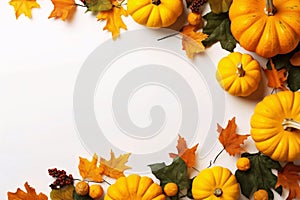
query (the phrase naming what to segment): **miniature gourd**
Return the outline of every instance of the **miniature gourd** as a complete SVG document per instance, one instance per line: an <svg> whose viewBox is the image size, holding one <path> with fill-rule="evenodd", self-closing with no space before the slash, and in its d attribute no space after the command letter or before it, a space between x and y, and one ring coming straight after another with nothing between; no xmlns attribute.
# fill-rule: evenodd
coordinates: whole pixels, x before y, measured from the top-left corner
<svg viewBox="0 0 300 200"><path fill-rule="evenodd" d="M261 71L259 63L248 54L242 54L238 52L233 52L226 56L221 59L218 64L216 75L218 81L222 88L230 94L236 96L248 96L258 89L261 77Z"/></svg>
<svg viewBox="0 0 300 200"><path fill-rule="evenodd" d="M254 112L251 118L251 135L256 145L257 149L274 160L281 161L293 161L300 158L300 92L285 91L281 91L276 94L266 96L263 100L256 105Z"/></svg>
<svg viewBox="0 0 300 200"><path fill-rule="evenodd" d="M229 10L229 15L231 23L231 31L234 37L244 49L254 52L263 57L268 58L272 57L278 54L285 54L292 51L298 44L300 40L300 0L243 0L233 0Z"/></svg>
<svg viewBox="0 0 300 200"><path fill-rule="evenodd" d="M150 178L145 176L142 177L136 174L132 174L126 177L122 177L118 178L116 182L108 187L107 192L104 198L104 200L165 200L165 195L164 195L161 187Z"/></svg>
<svg viewBox="0 0 300 200"><path fill-rule="evenodd" d="M211 168L207 168L203 170L197 175L193 181L192 186L192 194L195 200L208 200L212 199L233 200L238 200L240 195L240 191L239 186L235 177L228 168L220 167L220 166L216 166Z"/></svg>
<svg viewBox="0 0 300 200"><path fill-rule="evenodd" d="M171 0L173 1L167 0L128 0L127 3L127 8L128 12L137 23L148 26L149 27L167 27L171 25L176 22L177 18L180 16L183 11L183 4L182 0Z"/></svg>

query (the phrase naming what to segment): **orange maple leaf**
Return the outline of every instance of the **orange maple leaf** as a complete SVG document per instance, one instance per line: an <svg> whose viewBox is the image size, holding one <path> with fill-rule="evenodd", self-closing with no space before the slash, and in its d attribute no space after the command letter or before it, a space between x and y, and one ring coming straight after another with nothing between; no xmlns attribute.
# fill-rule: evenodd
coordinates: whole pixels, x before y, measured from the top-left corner
<svg viewBox="0 0 300 200"><path fill-rule="evenodd" d="M280 186L289 190L289 195L287 199L287 200L291 200L295 198L299 198L300 196L300 188L299 184L300 178L299 172L300 174L300 166L297 166L292 163L287 163L282 170L278 171L278 178L277 183L275 187L276 188Z"/></svg>
<svg viewBox="0 0 300 200"><path fill-rule="evenodd" d="M286 74L286 70L285 68L281 69L278 71L275 67L273 62L271 58L270 60L270 64L272 69L271 70L267 69L264 69L264 71L266 75L268 80L268 84L267 85L272 88L279 89L277 88L284 90L288 90L284 85L284 83L287 79Z"/></svg>
<svg viewBox="0 0 300 200"><path fill-rule="evenodd" d="M131 167L125 165L128 161L128 159L130 155L130 153L121 155L120 156L116 158L114 152L111 150L110 154L111 156L110 160L105 160L104 158L100 158L100 167L103 171L103 174L108 176L112 178L118 178L124 176L124 174L123 172L127 169L131 169Z"/></svg>
<svg viewBox="0 0 300 200"><path fill-rule="evenodd" d="M178 154L170 153L169 154L170 157L174 159L175 158L178 156L186 163L187 167L192 167L195 165L196 161L196 154L195 154L197 150L198 144L197 144L191 148L188 148L187 145L186 140L182 137L179 134L178 143L176 147L178 151Z"/></svg>
<svg viewBox="0 0 300 200"><path fill-rule="evenodd" d="M84 180L85 179L86 179L90 181L101 182L103 181L102 175L103 171L97 163L98 163L98 156L95 154L94 153L92 160L90 161L85 158L83 158L79 157L80 161L78 166L80 174Z"/></svg>
<svg viewBox="0 0 300 200"><path fill-rule="evenodd" d="M221 143L226 151L232 156L236 154L240 154L244 150L241 146L248 137L250 135L240 135L236 134L236 130L237 126L235 122L235 117L233 117L232 120L229 120L226 128L225 129L223 128L218 124L217 123L218 129L216 130L220 133L219 138L220 143Z"/></svg>
<svg viewBox="0 0 300 200"><path fill-rule="evenodd" d="M35 189L29 186L30 185L26 182L24 185L27 192L27 193L25 192L19 188L17 190L15 193L10 192L6 193L8 194L8 200L47 200L48 198L45 194L41 193L40 192L37 196Z"/></svg>
<svg viewBox="0 0 300 200"><path fill-rule="evenodd" d="M62 20L71 19L76 10L75 0L51 0L54 6L54 8L49 17L47 18L61 18Z"/></svg>
<svg viewBox="0 0 300 200"><path fill-rule="evenodd" d="M120 29L122 28L126 30L127 30L127 26L126 25L123 21L122 19L122 15L126 16L127 18L128 14L128 13L122 6L121 7L117 1L112 1L113 7L113 8L107 11L102 11L97 15L97 19L100 20L106 20L106 25L103 29L103 30L107 30L111 32L112 33L112 37L114 40L118 37L120 33Z"/></svg>
<svg viewBox="0 0 300 200"><path fill-rule="evenodd" d="M40 5L35 1L37 0L12 0L8 3L14 7L16 17L18 20L18 17L22 14L23 14L29 18L33 17L32 16L31 12L32 8L40 8Z"/></svg>
<svg viewBox="0 0 300 200"><path fill-rule="evenodd" d="M182 38L182 42L183 50L185 50L188 57L192 59L194 56L196 54L204 51L205 49L204 44L203 46L202 41L208 37L208 35L201 32L194 31L198 28L195 27L197 26L187 25L185 26L184 26L182 31L181 32Z"/></svg>

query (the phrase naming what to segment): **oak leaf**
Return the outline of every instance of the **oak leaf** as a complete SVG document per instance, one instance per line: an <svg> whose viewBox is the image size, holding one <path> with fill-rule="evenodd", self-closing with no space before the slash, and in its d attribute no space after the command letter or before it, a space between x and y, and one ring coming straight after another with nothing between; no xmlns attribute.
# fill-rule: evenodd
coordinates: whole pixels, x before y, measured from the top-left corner
<svg viewBox="0 0 300 200"><path fill-rule="evenodd" d="M28 182L27 181L24 185L26 190L26 192L18 188L16 192L15 193L9 192L8 193L8 200L47 200L48 198L45 194L41 193L40 192L37 196L35 189L29 186Z"/></svg>
<svg viewBox="0 0 300 200"><path fill-rule="evenodd" d="M111 156L110 160L105 160L105 159L101 157L100 160L100 167L103 171L103 174L108 176L112 178L118 178L124 176L124 174L123 172L128 169L131 169L131 167L125 165L128 161L128 159L131 154L129 153L121 155L120 156L116 158L114 152L111 150L110 154Z"/></svg>
<svg viewBox="0 0 300 200"><path fill-rule="evenodd" d="M178 142L178 143L176 147L178 151L178 154L173 153L169 153L169 156L174 159L175 158L178 156L184 161L189 168L194 166L196 162L196 154L195 154L197 150L198 144L197 144L191 148L188 148L187 145L186 140L182 137L179 135Z"/></svg>
<svg viewBox="0 0 300 200"><path fill-rule="evenodd" d="M235 122L235 117L233 117L232 120L229 120L227 125L225 129L223 128L218 124L217 123L218 128L217 130L220 135L219 136L219 140L222 145L227 152L228 154L232 156L236 154L240 154L244 150L241 146L248 137L250 135L240 135L236 134L236 130L237 126Z"/></svg>
<svg viewBox="0 0 300 200"><path fill-rule="evenodd" d="M127 17L128 15L128 13L122 6L118 5L118 2L114 0L112 9L106 11L102 11L97 15L97 19L100 20L106 20L106 25L103 29L103 30L107 30L112 33L112 37L114 40L118 37L120 33L120 29L122 28L126 30L127 30L127 27L125 23L123 22L122 17L123 15Z"/></svg>
<svg viewBox="0 0 300 200"><path fill-rule="evenodd" d="M289 195L287 198L287 200L291 200L295 198L299 198L300 196L300 188L299 184L300 178L300 166L297 166L292 163L289 163L285 165L282 170L278 171L278 178L276 186L276 188L280 186L281 186L284 188L289 189Z"/></svg>
<svg viewBox="0 0 300 200"><path fill-rule="evenodd" d="M198 31L197 33L196 29L198 29L194 26L190 25L186 25L185 27L184 25L182 32L181 30L182 40L182 46L184 51L185 49L187 56L191 59L193 59L194 55L198 53L202 52L205 50L205 46L202 43L202 41L206 39L208 36L208 35Z"/></svg>
<svg viewBox="0 0 300 200"><path fill-rule="evenodd" d="M71 19L71 18L75 12L76 11L76 7L75 0L51 0L54 6L54 8L49 17L47 18L61 18L62 20Z"/></svg>
<svg viewBox="0 0 300 200"><path fill-rule="evenodd" d="M272 59L270 59L271 70L267 69L264 69L264 71L266 75L268 80L268 84L267 85L272 88L277 89L288 90L284 85L285 81L287 80L286 73L286 68L283 68L279 70L276 69L273 63Z"/></svg>
<svg viewBox="0 0 300 200"><path fill-rule="evenodd" d="M40 8L40 5L35 1L37 0L11 0L9 3L10 5L14 7L16 17L18 20L18 17L22 14L23 14L29 18L33 17L32 16L31 12L32 8Z"/></svg>
<svg viewBox="0 0 300 200"><path fill-rule="evenodd" d="M92 160L90 161L85 158L83 158L79 157L80 161L78 166L80 174L84 180L85 179L86 179L90 181L98 182L102 182L103 180L102 176L103 172L103 169L98 166L98 156L95 154L94 153Z"/></svg>

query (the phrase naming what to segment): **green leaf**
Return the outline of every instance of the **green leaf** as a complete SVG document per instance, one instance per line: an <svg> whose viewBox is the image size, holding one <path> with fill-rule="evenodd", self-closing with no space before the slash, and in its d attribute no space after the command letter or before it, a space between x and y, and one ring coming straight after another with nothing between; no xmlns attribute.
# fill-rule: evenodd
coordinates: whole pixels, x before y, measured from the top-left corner
<svg viewBox="0 0 300 200"><path fill-rule="evenodd" d="M287 82L288 86L292 91L296 91L300 89L300 68L298 67L292 67L288 68L288 75Z"/></svg>
<svg viewBox="0 0 300 200"><path fill-rule="evenodd" d="M153 174L160 180L160 184L163 188L167 183L172 182L177 184L179 188L179 191L181 191L188 188L189 186L189 180L187 171L187 167L185 163L180 157L176 157L171 164L167 166L163 163L153 164L149 165ZM180 197L176 197L177 200Z"/></svg>
<svg viewBox="0 0 300 200"><path fill-rule="evenodd" d="M271 158L259 153L253 154L245 153L240 156L245 157L247 157L250 161L250 165L251 165L250 169L246 171L242 171L238 170L235 173L236 178L240 185L243 196L244 195L248 198L250 198L251 194L259 189L263 189L267 191L269 196L269 200L270 200L274 199L274 195L271 189L275 189L275 186L277 182L277 176L276 176L272 173L272 169L277 169L277 170L281 168L281 166L278 162L271 159ZM280 192L279 190L276 192Z"/></svg>
<svg viewBox="0 0 300 200"><path fill-rule="evenodd" d="M232 2L232 0L208 0L210 7L211 11L216 14L224 13L229 11L230 6Z"/></svg>
<svg viewBox="0 0 300 200"><path fill-rule="evenodd" d="M191 199L194 199L192 193L192 184L195 177L189 180L189 186L187 192L187 197Z"/></svg>
<svg viewBox="0 0 300 200"><path fill-rule="evenodd" d="M112 9L112 5L113 6L110 0L85 0L85 4L87 7L87 11L98 12L102 11L106 11Z"/></svg>
<svg viewBox="0 0 300 200"><path fill-rule="evenodd" d="M93 198L92 198L88 195L82 196L77 194L75 190L73 192L73 200L93 200Z"/></svg>
<svg viewBox="0 0 300 200"><path fill-rule="evenodd" d="M74 187L73 185L70 185L66 186L60 189L52 189L51 193L50 191L50 196L51 200L73 200L73 195Z"/></svg>
<svg viewBox="0 0 300 200"><path fill-rule="evenodd" d="M207 21L207 23L203 29L203 33L207 34L210 36L201 42L206 46L210 46L219 41L221 44L222 48L228 51L232 52L236 46L237 41L236 41L232 35L230 28L230 21L229 17L227 13L216 14L212 12L211 12L202 17Z"/></svg>

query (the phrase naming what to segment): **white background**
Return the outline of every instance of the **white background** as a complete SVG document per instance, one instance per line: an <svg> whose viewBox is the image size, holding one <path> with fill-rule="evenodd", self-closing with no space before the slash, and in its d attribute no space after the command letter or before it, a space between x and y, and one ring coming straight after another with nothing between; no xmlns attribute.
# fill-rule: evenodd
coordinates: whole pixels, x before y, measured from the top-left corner
<svg viewBox="0 0 300 200"><path fill-rule="evenodd" d="M49 195L50 189L48 185L53 181L46 170L53 167L63 169L79 178L78 168L79 156L91 158L91 156L81 144L77 135L73 118L72 101L73 89L77 74L88 55L99 45L104 41L111 38L110 32L102 31L105 22L98 22L94 15L85 12L85 8L78 7L72 22L65 22L48 18L53 8L51 1L38 1L41 8L32 10L33 19L29 19L23 15L16 20L13 8L7 1L0 1L0 122L0 160L1 164L0 173L0 199L7 199L7 191L15 192L18 187L24 189L23 185L27 181L39 192ZM248 98L242 98L226 95L227 100L226 109L226 121L235 116L238 127L238 132L244 134L249 133L249 121L255 104L271 91L266 89L266 84L264 80L259 90L253 95ZM207 50L215 65L220 58L229 53L221 49L221 45L217 44ZM223 153L215 164L227 167L234 171L236 158ZM218 142L210 155L198 165L199 169L206 167L211 159L222 149ZM129 30L145 28L133 22L129 16L125 21ZM256 152L255 147L249 139L245 145L249 151ZM263 66L266 61L257 57ZM220 122L222 126L226 126L226 122ZM240 47L235 51L243 51Z"/></svg>

